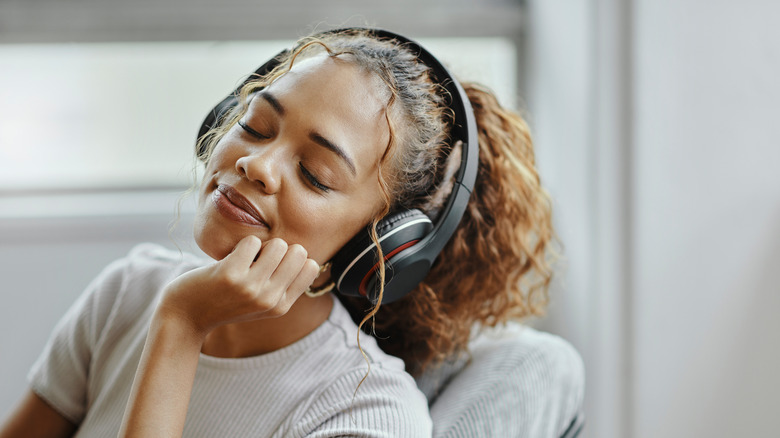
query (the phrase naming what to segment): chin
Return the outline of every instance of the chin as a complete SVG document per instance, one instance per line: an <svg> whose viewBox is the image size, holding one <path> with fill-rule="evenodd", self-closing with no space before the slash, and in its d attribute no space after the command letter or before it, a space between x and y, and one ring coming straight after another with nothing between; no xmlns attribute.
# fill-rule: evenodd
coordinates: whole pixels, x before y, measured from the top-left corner
<svg viewBox="0 0 780 438"><path fill-rule="evenodd" d="M221 260L233 251L233 249L243 236L238 236L227 232L221 227L216 226L212 222L211 224L199 215L195 220L194 229L194 239L199 248L206 254L215 260Z"/></svg>

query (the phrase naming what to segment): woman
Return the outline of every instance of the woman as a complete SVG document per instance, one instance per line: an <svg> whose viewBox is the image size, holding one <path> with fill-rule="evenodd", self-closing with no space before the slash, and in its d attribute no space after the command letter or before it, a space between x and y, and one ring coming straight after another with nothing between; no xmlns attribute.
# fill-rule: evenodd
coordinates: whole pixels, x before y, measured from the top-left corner
<svg viewBox="0 0 780 438"><path fill-rule="evenodd" d="M395 289L413 274L397 265L383 245L398 221L423 225L449 213L452 197L460 190L460 156L456 133L465 123L447 103L458 99L407 44L360 29L326 33L302 40L271 69L242 86L238 100L201 139L199 156L206 163L194 233L200 249L214 260L207 262L143 244L102 272L65 317L31 373L32 388L3 429L1 436L164 436L429 436L432 430L426 402L411 377L464 351L474 324L491 325L541 312L550 278L547 254L552 234L549 202L534 168L532 145L522 118L500 107L492 94L474 85L464 85L479 129L479 163L473 192L457 227L425 279L408 295ZM332 294L345 291L343 253L367 227L376 262L357 288L371 299ZM358 326L378 336L359 336ZM413 248L417 238L397 251ZM475 147L464 144L462 154Z"/></svg>

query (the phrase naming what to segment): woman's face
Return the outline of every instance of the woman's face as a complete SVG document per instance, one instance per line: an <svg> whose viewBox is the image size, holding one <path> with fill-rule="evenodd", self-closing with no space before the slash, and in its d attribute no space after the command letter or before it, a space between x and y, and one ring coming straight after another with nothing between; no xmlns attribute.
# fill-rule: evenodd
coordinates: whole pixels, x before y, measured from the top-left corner
<svg viewBox="0 0 780 438"><path fill-rule="evenodd" d="M345 60L321 55L296 62L292 69L252 98L248 111L224 136L215 147L199 192L199 205L195 223L195 239L205 253L218 260L226 256L243 237L252 234L264 241L279 237L289 244L298 243L308 251L309 257L322 264L328 260L378 212L382 205L377 177L378 165L389 139L389 131L384 114L386 101L380 80Z"/></svg>

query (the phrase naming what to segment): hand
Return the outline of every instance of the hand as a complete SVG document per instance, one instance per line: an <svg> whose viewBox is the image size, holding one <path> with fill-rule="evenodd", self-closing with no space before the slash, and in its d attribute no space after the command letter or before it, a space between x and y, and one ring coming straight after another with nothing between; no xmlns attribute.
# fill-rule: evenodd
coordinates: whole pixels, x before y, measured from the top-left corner
<svg viewBox="0 0 780 438"><path fill-rule="evenodd" d="M295 301L318 276L320 266L313 260L308 258L306 250L299 244L289 245L281 239L273 239L263 243L255 236L247 236L238 243L232 252L223 259L210 265L198 268L181 275L166 286L163 298L158 308L159 315L185 319L200 336L204 337L218 325L281 316L287 313Z"/></svg>

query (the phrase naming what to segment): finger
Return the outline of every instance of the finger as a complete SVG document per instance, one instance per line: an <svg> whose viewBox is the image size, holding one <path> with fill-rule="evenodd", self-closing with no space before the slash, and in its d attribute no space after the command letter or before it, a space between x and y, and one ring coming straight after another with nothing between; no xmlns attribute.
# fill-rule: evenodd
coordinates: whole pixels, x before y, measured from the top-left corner
<svg viewBox="0 0 780 438"><path fill-rule="evenodd" d="M287 296L293 298L293 301L297 299L314 281L319 275L319 266L315 260L307 259L296 278L292 281L287 290Z"/></svg>
<svg viewBox="0 0 780 438"><path fill-rule="evenodd" d="M298 244L294 244L289 246L286 253L276 269L270 277L270 283L274 285L283 291L287 290L289 286L299 274L307 260L308 254L304 247Z"/></svg>
<svg viewBox="0 0 780 438"><path fill-rule="evenodd" d="M261 240L256 236L250 235L243 238L237 243L232 252L225 257L225 262L232 265L233 263L247 267L249 267L263 246Z"/></svg>
<svg viewBox="0 0 780 438"><path fill-rule="evenodd" d="M251 276L254 281L264 281L270 278L285 256L288 251L288 245L283 239L275 238L265 242L259 255L251 268Z"/></svg>
<svg viewBox="0 0 780 438"><path fill-rule="evenodd" d="M280 316L286 314L293 305L319 274L319 266L315 260L307 259L299 273L290 285L287 290L274 309L274 313Z"/></svg>

